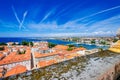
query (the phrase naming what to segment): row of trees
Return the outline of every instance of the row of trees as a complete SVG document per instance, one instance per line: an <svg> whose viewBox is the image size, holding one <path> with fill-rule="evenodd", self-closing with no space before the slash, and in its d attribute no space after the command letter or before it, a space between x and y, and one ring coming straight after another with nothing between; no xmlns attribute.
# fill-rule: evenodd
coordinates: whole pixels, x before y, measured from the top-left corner
<svg viewBox="0 0 120 80"><path fill-rule="evenodd" d="M12 45L24 45L28 46L30 46L28 45L33 46L33 42L22 41L21 44L16 44L14 41ZM7 45L5 42L0 42L0 46Z"/></svg>
<svg viewBox="0 0 120 80"><path fill-rule="evenodd" d="M75 48L75 45L71 44L67 45L68 47L68 49L66 50L71 51ZM82 47L84 46L80 46L78 47Z"/></svg>
<svg viewBox="0 0 120 80"><path fill-rule="evenodd" d="M33 42L23 41L19 44L16 44L15 42L11 45L20 45L29 46L33 46L34 45ZM52 43L48 43L48 47L51 48L57 45L57 44ZM6 43L2 42L0 42L0 46L7 45Z"/></svg>
<svg viewBox="0 0 120 80"><path fill-rule="evenodd" d="M33 42L22 41L22 43L21 44L25 46L33 46Z"/></svg>
<svg viewBox="0 0 120 80"><path fill-rule="evenodd" d="M0 46L3 45L8 45L6 43L2 42L0 42Z"/></svg>

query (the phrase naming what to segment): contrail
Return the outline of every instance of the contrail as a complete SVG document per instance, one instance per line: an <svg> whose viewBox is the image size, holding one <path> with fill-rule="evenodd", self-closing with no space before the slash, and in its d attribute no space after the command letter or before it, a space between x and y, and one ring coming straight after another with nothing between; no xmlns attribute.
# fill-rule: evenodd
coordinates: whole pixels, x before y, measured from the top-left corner
<svg viewBox="0 0 120 80"><path fill-rule="evenodd" d="M16 12L14 6L12 6L12 9L15 16L18 22L19 24L20 22L20 21Z"/></svg>
<svg viewBox="0 0 120 80"><path fill-rule="evenodd" d="M27 14L27 11L25 11L23 15L23 19L20 23L19 28L21 29L23 25L23 27L24 29L25 27L24 28L23 24Z"/></svg>
<svg viewBox="0 0 120 80"><path fill-rule="evenodd" d="M56 10L54 9L50 11L49 11L40 22L40 23L46 20L47 20L47 18Z"/></svg>
<svg viewBox="0 0 120 80"><path fill-rule="evenodd" d="M26 11L24 12L22 21L19 20L21 19L19 19L14 7L13 5L12 8L12 9L15 16L19 24L19 28L21 31L22 26L25 30L25 26L24 28L23 24L28 12Z"/></svg>
<svg viewBox="0 0 120 80"><path fill-rule="evenodd" d="M49 14L48 12L40 22L42 22L48 18L51 14L51 12L49 12Z"/></svg>
<svg viewBox="0 0 120 80"><path fill-rule="evenodd" d="M120 6L115 6L117 7L114 7L100 11L96 13L94 13L88 16L81 18L77 20L75 20L75 22L88 18L102 13L110 11L115 9L120 8Z"/></svg>

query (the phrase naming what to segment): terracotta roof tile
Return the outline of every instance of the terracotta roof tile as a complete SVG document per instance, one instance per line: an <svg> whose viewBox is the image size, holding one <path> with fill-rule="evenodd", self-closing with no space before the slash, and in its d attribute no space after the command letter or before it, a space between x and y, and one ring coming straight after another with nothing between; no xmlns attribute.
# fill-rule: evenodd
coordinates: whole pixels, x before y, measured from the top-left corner
<svg viewBox="0 0 120 80"><path fill-rule="evenodd" d="M27 50L25 54L20 54L20 55L15 52L10 53L9 55L2 60L0 61L0 65L8 64L11 63L23 61L28 60L31 58L30 55L30 50Z"/></svg>
<svg viewBox="0 0 120 80"><path fill-rule="evenodd" d="M44 57L56 55L58 54L58 52L46 53L43 54L41 53L36 52L34 53L36 58Z"/></svg>
<svg viewBox="0 0 120 80"><path fill-rule="evenodd" d="M0 78L3 77L2 73L0 73Z"/></svg>
<svg viewBox="0 0 120 80"><path fill-rule="evenodd" d="M51 65L55 63L56 63L58 62L54 59L46 61L40 61L38 64L39 67L43 67Z"/></svg>
<svg viewBox="0 0 120 80"><path fill-rule="evenodd" d="M1 58L5 55L3 53L0 53L0 58Z"/></svg>
<svg viewBox="0 0 120 80"><path fill-rule="evenodd" d="M3 68L0 68L0 73L3 72Z"/></svg>
<svg viewBox="0 0 120 80"><path fill-rule="evenodd" d="M68 46L62 45L56 45L54 48L56 49L65 50L69 47Z"/></svg>
<svg viewBox="0 0 120 80"><path fill-rule="evenodd" d="M42 47L44 48L40 48L40 50L48 50L50 48L46 47Z"/></svg>
<svg viewBox="0 0 120 80"><path fill-rule="evenodd" d="M27 71L27 68L25 66L19 65L17 65L14 67L5 74L5 78L6 77L13 75L22 73Z"/></svg>

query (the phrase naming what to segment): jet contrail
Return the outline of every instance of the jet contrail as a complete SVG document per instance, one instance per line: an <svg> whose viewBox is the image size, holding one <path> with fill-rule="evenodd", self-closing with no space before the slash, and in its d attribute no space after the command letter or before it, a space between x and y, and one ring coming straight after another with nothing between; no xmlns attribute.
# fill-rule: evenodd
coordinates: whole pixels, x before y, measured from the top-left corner
<svg viewBox="0 0 120 80"><path fill-rule="evenodd" d="M21 22L20 23L19 27L21 30L22 26L24 27L22 28L26 28L23 26L24 21L26 17L27 13L27 11L25 11L23 15L23 18Z"/></svg>
<svg viewBox="0 0 120 80"><path fill-rule="evenodd" d="M19 24L19 28L21 31L22 26L25 30L25 26L24 28L23 24L28 12L26 11L24 12L22 21L21 22L15 10L14 6L12 6L12 9L15 16Z"/></svg>
<svg viewBox="0 0 120 80"><path fill-rule="evenodd" d="M46 21L44 20L48 20L46 19L56 10L54 9L50 11L49 11L40 22L40 23Z"/></svg>
<svg viewBox="0 0 120 80"><path fill-rule="evenodd" d="M48 12L40 22L42 22L46 20L51 14L51 12L49 12L49 14Z"/></svg>
<svg viewBox="0 0 120 80"><path fill-rule="evenodd" d="M114 7L100 11L96 13L94 13L88 16L75 20L75 22L88 18L102 13L110 11L115 9L120 8L120 6L116 6Z"/></svg>
<svg viewBox="0 0 120 80"><path fill-rule="evenodd" d="M20 21L16 12L14 6L12 6L12 9L16 19L17 19L18 23L20 23Z"/></svg>

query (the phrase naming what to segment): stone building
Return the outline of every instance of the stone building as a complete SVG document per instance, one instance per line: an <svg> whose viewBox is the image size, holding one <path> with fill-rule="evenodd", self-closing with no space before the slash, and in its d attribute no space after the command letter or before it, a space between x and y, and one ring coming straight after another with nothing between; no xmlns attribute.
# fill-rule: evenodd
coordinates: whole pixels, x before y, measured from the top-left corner
<svg viewBox="0 0 120 80"><path fill-rule="evenodd" d="M3 67L7 69L8 70L12 69L13 67L19 64L25 66L26 66L27 70L31 70L31 63L30 54L25 53L27 54L25 54L17 55L16 52L11 52L9 56L5 57L4 59L0 61L0 67Z"/></svg>

